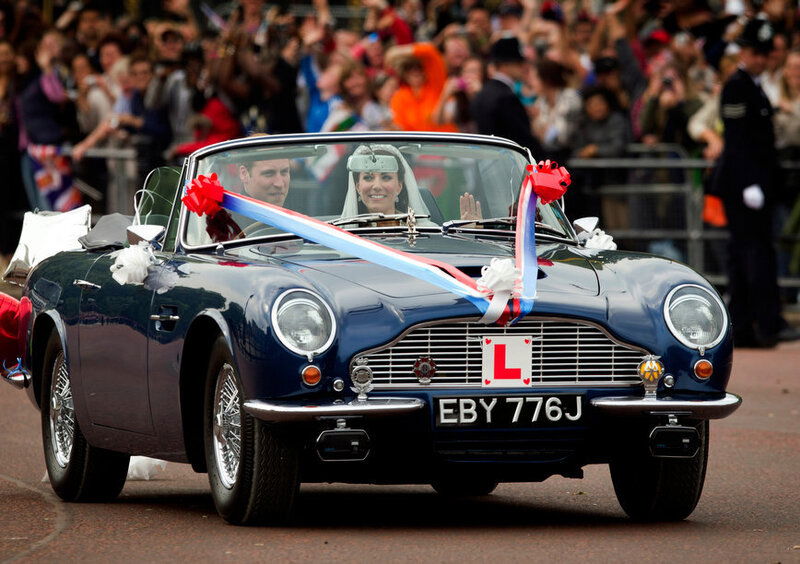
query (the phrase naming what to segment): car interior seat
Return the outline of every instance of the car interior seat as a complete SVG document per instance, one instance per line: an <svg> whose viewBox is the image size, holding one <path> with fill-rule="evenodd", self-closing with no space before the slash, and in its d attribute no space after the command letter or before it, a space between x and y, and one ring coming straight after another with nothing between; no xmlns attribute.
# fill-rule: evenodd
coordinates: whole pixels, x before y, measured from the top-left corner
<svg viewBox="0 0 800 564"><path fill-rule="evenodd" d="M419 191L423 201L429 210L430 216L429 220L440 225L445 221L442 213L434 196L427 188L420 186Z"/></svg>

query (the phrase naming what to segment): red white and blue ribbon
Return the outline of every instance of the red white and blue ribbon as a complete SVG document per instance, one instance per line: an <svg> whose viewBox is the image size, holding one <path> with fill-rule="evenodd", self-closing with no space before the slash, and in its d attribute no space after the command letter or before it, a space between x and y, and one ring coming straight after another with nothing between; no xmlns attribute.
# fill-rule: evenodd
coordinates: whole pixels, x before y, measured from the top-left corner
<svg viewBox="0 0 800 564"><path fill-rule="evenodd" d="M536 294L538 275L538 261L535 238L535 229L537 201L545 205L562 197L571 181L569 173L564 167L559 167L556 162L547 160L527 167L528 174L523 181L518 200L515 245L515 267L521 274L521 288L517 288L511 306L511 320L512 324L531 312Z"/></svg>
<svg viewBox="0 0 800 564"><path fill-rule="evenodd" d="M221 207L316 243L415 277L465 298L476 306L483 316L481 323L503 323L517 319L531 311L538 274L534 233L536 198L539 177L547 176L537 172L535 181L532 175L527 176L520 197L519 209L527 210L517 223L517 263L519 270L513 283L514 304L509 308L508 299L493 299L498 292L489 287L479 287L479 283L448 263L394 249L371 240L362 238L338 227L320 221L314 218L224 189L214 174L207 176L200 175L187 186L183 201L189 211L212 218ZM531 229L529 236L519 239L521 225ZM532 293L530 283L526 286L525 279L532 279ZM566 183L561 189L562 196L566 188ZM552 183L544 182L545 189Z"/></svg>

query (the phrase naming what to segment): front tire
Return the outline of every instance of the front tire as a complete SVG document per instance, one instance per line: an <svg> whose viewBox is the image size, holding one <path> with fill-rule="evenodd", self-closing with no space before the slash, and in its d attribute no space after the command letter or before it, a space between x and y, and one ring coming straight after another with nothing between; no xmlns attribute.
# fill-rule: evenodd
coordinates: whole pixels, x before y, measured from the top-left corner
<svg viewBox="0 0 800 564"><path fill-rule="evenodd" d="M238 525L283 523L289 516L299 487L298 472L298 449L286 438L277 433L268 425L247 414L243 409L244 397L242 384L225 340L220 336L213 345L207 371L204 417L204 438L206 459L212 495L217 511L227 522Z"/></svg>
<svg viewBox="0 0 800 564"><path fill-rule="evenodd" d="M112 500L117 497L125 484L130 456L89 445L80 428L75 413L69 366L58 333L53 331L46 346L43 368L41 409L41 423L45 461L49 478L54 491L62 500L75 502Z"/></svg>
<svg viewBox="0 0 800 564"><path fill-rule="evenodd" d="M646 447L634 449L630 452L615 458L610 465L611 477L618 500L623 509L632 519L640 521L679 521L689 516L696 507L703 489L707 465L708 451L709 423L705 420L698 428L701 443L698 452L693 458L685 459L658 458L651 456Z"/></svg>

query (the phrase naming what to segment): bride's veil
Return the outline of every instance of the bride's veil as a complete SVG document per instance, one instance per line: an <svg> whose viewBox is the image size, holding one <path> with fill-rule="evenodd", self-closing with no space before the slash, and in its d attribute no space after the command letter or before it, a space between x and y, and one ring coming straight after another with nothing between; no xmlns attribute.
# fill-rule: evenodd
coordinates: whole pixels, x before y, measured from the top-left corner
<svg viewBox="0 0 800 564"><path fill-rule="evenodd" d="M359 146L352 155L370 155L380 151L385 151L395 156L404 168L404 187L409 207L413 208L416 215L430 215L429 209L425 204L411 167L398 149L394 146L386 144L367 144ZM348 188L341 217L351 217L359 214L358 205L358 196L353 175L348 169ZM397 210L402 213L407 210Z"/></svg>

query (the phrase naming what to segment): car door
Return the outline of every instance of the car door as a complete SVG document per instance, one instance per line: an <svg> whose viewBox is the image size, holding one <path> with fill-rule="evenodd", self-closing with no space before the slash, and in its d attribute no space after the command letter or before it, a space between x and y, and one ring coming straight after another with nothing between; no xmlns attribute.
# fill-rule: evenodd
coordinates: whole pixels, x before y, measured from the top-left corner
<svg viewBox="0 0 800 564"><path fill-rule="evenodd" d="M149 399L147 373L147 336L153 292L141 284L120 284L112 278L110 268L115 261L110 252L101 256L91 267L84 280L75 281L82 287L79 324L79 341L83 387L87 409L93 424L139 433L154 434Z"/></svg>

